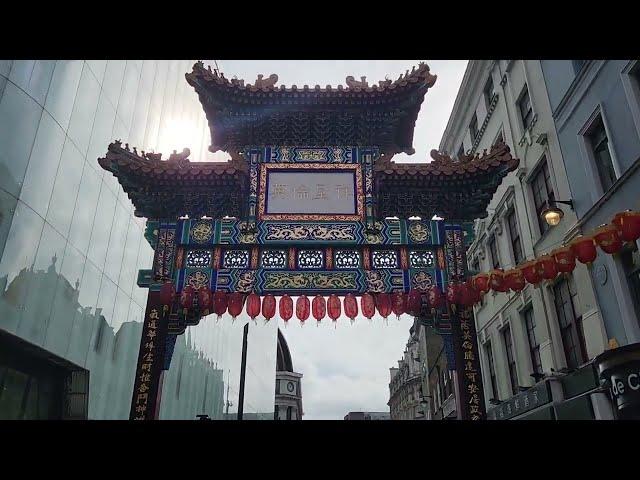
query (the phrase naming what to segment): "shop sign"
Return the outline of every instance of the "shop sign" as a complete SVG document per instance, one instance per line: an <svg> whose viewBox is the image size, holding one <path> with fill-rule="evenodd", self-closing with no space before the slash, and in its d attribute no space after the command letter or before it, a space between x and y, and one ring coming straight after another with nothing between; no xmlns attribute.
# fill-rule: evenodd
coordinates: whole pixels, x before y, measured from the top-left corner
<svg viewBox="0 0 640 480"><path fill-rule="evenodd" d="M508 400L488 411L487 416L488 420L507 420L520 415L550 402L551 398L549 383L545 381L533 387L526 391L514 396Z"/></svg>

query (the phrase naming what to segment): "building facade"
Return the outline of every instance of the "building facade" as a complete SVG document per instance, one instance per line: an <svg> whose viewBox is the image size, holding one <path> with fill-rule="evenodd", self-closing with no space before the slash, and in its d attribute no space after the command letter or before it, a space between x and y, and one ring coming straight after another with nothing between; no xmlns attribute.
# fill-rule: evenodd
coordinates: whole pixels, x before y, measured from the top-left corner
<svg viewBox="0 0 640 480"><path fill-rule="evenodd" d="M190 147L193 160L216 159L206 150L211 136L198 96L183 78L195 61L132 61L0 60L0 329L3 351L20 350L27 360L17 365L3 356L0 366L0 418L55 418L128 419L147 291L136 283L138 270L151 267L153 252L144 237L145 220L134 216L132 204L114 176L100 168L96 159L105 155L108 145L117 139L141 149L166 153ZM243 324L248 320L216 322L212 315L177 339L171 367L164 380L160 419L194 419L199 413L222 419L227 393L237 407ZM244 411L273 414L277 325L250 330ZM35 401L37 388L51 393L40 407ZM39 374L52 369L60 374Z"/></svg>
<svg viewBox="0 0 640 480"><path fill-rule="evenodd" d="M275 404L274 420L301 420L304 414L302 402L301 380L304 375L294 372L289 348L282 332L278 330L277 362L276 371Z"/></svg>
<svg viewBox="0 0 640 480"><path fill-rule="evenodd" d="M541 212L554 202L571 200L570 175L565 169L562 151L540 61L506 60L470 61L439 149L461 156L487 150L500 139L510 146L512 155L520 160L519 168L507 176L495 192L487 210L488 216L475 222L475 238L468 251L469 268L473 271L507 270L561 246L578 217L570 208L564 209L565 217L559 225L551 227L542 219ZM561 402L596 387L595 375L589 361L605 350L608 341L589 269L580 263L570 276L563 276L535 287L528 284L522 292L503 294L488 293L474 310L480 348L485 396L488 408L514 398L541 382L548 383L550 377L576 375L582 387L571 390L554 389L553 402ZM594 418L602 393L580 397L584 405L575 418ZM573 377L562 381L575 381Z"/></svg>
<svg viewBox="0 0 640 480"><path fill-rule="evenodd" d="M567 221L567 239L595 229L599 226L610 222L616 213L629 209L640 210L638 194L640 186L640 65L637 60L545 60L541 62L554 120L568 176L571 197L578 218ZM606 338L615 340L618 345L640 342L640 263L637 245L628 244L619 256L599 255L593 264L591 279L602 314Z"/></svg>
<svg viewBox="0 0 640 480"><path fill-rule="evenodd" d="M425 415L424 405L420 404L423 398L421 386L421 376L419 350L419 345L413 326L410 331L410 337L407 343L402 359L398 361L398 367L390 368L390 380L389 387L390 395L388 403L390 410L390 416L391 420L409 420L424 419Z"/></svg>

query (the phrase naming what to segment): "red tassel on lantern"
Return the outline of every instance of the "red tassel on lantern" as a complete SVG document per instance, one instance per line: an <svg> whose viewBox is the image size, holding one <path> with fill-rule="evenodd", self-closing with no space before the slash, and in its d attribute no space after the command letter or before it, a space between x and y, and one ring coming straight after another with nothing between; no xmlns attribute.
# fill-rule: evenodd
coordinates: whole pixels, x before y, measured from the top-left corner
<svg viewBox="0 0 640 480"><path fill-rule="evenodd" d="M622 240L629 242L632 242L640 238L640 212L628 210L627 211L616 214L612 223L616 225L619 229Z"/></svg>
<svg viewBox="0 0 640 480"><path fill-rule="evenodd" d="M180 304L183 309L183 315L187 315L189 311L193 306L193 301L195 292L194 288L190 285L186 285L183 289L181 293L180 300Z"/></svg>
<svg viewBox="0 0 640 480"><path fill-rule="evenodd" d="M529 261L516 268L522 272L524 277L527 282L535 286L541 282L542 278L538 271L537 263L534 261Z"/></svg>
<svg viewBox="0 0 640 480"><path fill-rule="evenodd" d="M391 301L392 309L393 313L397 316L398 320L401 315L405 313L406 309L406 297L404 293L400 291L395 291L391 296Z"/></svg>
<svg viewBox="0 0 640 480"><path fill-rule="evenodd" d="M548 255L542 255L537 261L537 265L538 271L541 277L546 280L553 280L557 276L558 272L554 256Z"/></svg>
<svg viewBox="0 0 640 480"><path fill-rule="evenodd" d="M219 318L226 312L228 304L228 296L225 292L221 291L216 291L213 295L213 311Z"/></svg>
<svg viewBox="0 0 640 480"><path fill-rule="evenodd" d="M575 269L576 263L575 255L570 247L566 246L554 250L550 253L555 259L558 272L563 273L571 273Z"/></svg>
<svg viewBox="0 0 640 480"><path fill-rule="evenodd" d="M517 268L506 271L504 274L504 281L507 288L512 290L516 292L523 290L526 284L525 278L521 270Z"/></svg>
<svg viewBox="0 0 640 480"><path fill-rule="evenodd" d="M345 297L343 301L344 310L347 317L353 322L358 314L358 310L357 301L353 294L349 293Z"/></svg>
<svg viewBox="0 0 640 480"><path fill-rule="evenodd" d="M160 301L163 307L163 311L165 312L169 310L172 303L175 297L175 285L171 282L163 283L160 289Z"/></svg>
<svg viewBox="0 0 640 480"><path fill-rule="evenodd" d="M386 319L392 311L391 301L390 297L388 293L378 293L375 298L376 307L379 313L382 317Z"/></svg>
<svg viewBox="0 0 640 480"><path fill-rule="evenodd" d="M261 305L260 296L253 291L247 298L246 303L246 312L253 321L260 313L261 309Z"/></svg>
<svg viewBox="0 0 640 480"><path fill-rule="evenodd" d="M603 225L596 229L593 235L595 241L604 252L610 254L616 254L621 250L623 245L619 230L615 225L608 224L610 225Z"/></svg>
<svg viewBox="0 0 640 480"><path fill-rule="evenodd" d="M262 304L262 316L268 321L275 316L276 308L276 301L275 297L271 294L267 294L263 299Z"/></svg>
<svg viewBox="0 0 640 480"><path fill-rule="evenodd" d="M245 299L243 294L239 292L234 292L229 295L228 300L228 310L231 315L233 320L242 313L243 308Z"/></svg>
<svg viewBox="0 0 640 480"><path fill-rule="evenodd" d="M309 318L310 310L310 302L306 295L302 295L297 298L296 305L296 315L302 324Z"/></svg>
<svg viewBox="0 0 640 480"><path fill-rule="evenodd" d="M314 298L312 302L312 313L314 318L319 322L325 317L326 313L326 302L323 296L318 294Z"/></svg>
<svg viewBox="0 0 640 480"><path fill-rule="evenodd" d="M361 297L360 304L362 313L367 319L371 320L375 313L375 300L373 296L368 293L364 293Z"/></svg>
<svg viewBox="0 0 640 480"><path fill-rule="evenodd" d="M284 320L285 324L292 318L293 314L293 300L289 295L285 294L280 298L279 303L279 312L280 318Z"/></svg>
<svg viewBox="0 0 640 480"><path fill-rule="evenodd" d="M408 314L414 316L419 316L421 312L422 306L422 295L420 291L416 289L411 289L407 297L407 305L406 309Z"/></svg>
<svg viewBox="0 0 640 480"><path fill-rule="evenodd" d="M497 269L491 271L489 275L490 277L489 283L491 288L492 289L497 292L507 292L508 288L504 282L504 271Z"/></svg>
<svg viewBox="0 0 640 480"><path fill-rule="evenodd" d="M580 236L573 240L569 245L575 256L581 263L589 265L595 260L597 256L597 252L593 238L590 236Z"/></svg>
<svg viewBox="0 0 640 480"><path fill-rule="evenodd" d="M341 313L341 303L339 298L336 294L331 294L328 299L327 306L328 315L334 323L340 317Z"/></svg>
<svg viewBox="0 0 640 480"><path fill-rule="evenodd" d="M212 308L213 300L210 290L207 288L202 288L198 290L198 307L202 316L206 316L210 314Z"/></svg>

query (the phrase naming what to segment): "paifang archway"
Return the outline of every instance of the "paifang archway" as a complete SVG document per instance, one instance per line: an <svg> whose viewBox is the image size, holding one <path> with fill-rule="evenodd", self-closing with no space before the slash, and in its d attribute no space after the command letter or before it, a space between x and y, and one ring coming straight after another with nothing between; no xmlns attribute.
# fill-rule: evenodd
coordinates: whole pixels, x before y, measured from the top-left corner
<svg viewBox="0 0 640 480"><path fill-rule="evenodd" d="M135 206L135 215L148 218L145 236L156 252L151 270L140 270L137 284L149 289L130 414L131 420L158 418L162 373L169 368L175 338L210 312L228 311L235 316L244 308L260 311L260 296L263 310L275 308L275 295L315 296L316 310L324 310L324 296L330 296L329 309L335 314L336 296L345 296L351 312L356 295L365 309L372 303L384 316L393 308L409 312L435 327L452 349L459 419L479 420L486 418L472 306L474 290L468 288L465 249L472 239L472 220L486 216L486 207L503 178L518 165L505 144L497 144L487 153L455 159L432 150L432 162L396 163L391 160L396 153L414 153L412 145L415 122L426 92L437 81L423 62L394 81L386 80L372 86L347 76L347 88L276 87L277 75L258 79L253 85L230 79L198 62L185 77L198 95L211 128L211 151L225 150L232 156L229 162L190 162L188 149L162 160L161 155L142 152L116 141L109 146L105 157L98 160L101 166L114 174ZM431 220L436 214L446 220Z"/></svg>

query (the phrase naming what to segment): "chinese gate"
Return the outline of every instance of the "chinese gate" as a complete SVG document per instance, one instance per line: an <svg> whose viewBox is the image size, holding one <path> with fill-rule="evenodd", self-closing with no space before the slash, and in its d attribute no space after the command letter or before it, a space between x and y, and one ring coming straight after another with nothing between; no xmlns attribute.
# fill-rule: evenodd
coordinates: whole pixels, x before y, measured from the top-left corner
<svg viewBox="0 0 640 480"><path fill-rule="evenodd" d="M136 208L136 215L148 218L145 236L155 250L152 269L139 272L138 284L149 289L130 415L131 419L158 419L163 371L168 370L177 335L210 313L238 315L245 307L251 317L274 318L277 306L285 322L294 314L303 322L312 314L319 322L327 313L334 321L343 312L352 319L358 313L357 296L364 316L408 313L420 317L436 329L454 354L449 368L455 371L458 419L485 419L484 399L472 305L479 294L468 281L465 250L472 237L471 220L486 216L486 206L504 176L518 166L503 143L480 155L454 159L432 150L433 162L397 164L390 159L398 152L412 153L413 128L424 96L437 79L423 63L395 81L385 80L374 86L347 77L347 87L304 89L276 87L276 74L246 86L242 80L230 80L198 62L186 77L199 96L211 128L212 151L225 150L232 156L229 162L190 162L188 148L163 160L160 154L140 152L116 140L98 163L116 176ZM429 220L437 214L447 220ZM292 296L298 296L294 310Z"/></svg>

